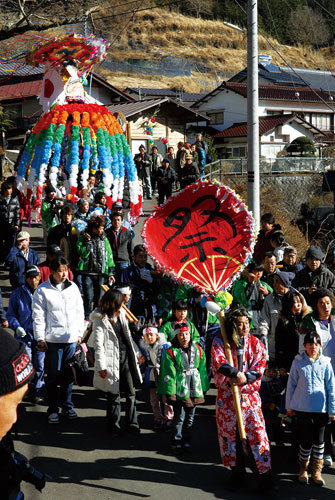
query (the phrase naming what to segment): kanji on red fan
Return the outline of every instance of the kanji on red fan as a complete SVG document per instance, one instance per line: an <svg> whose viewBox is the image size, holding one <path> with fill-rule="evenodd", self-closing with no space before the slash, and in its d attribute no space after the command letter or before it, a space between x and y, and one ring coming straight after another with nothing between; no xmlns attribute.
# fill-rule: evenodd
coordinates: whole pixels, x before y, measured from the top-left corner
<svg viewBox="0 0 335 500"><path fill-rule="evenodd" d="M161 269L168 272L178 279L208 293L216 293L220 290L226 290L251 254L254 241L253 220L242 200L228 187L207 181L198 181L177 194L160 207L147 219L142 232L143 237L149 253Z"/></svg>

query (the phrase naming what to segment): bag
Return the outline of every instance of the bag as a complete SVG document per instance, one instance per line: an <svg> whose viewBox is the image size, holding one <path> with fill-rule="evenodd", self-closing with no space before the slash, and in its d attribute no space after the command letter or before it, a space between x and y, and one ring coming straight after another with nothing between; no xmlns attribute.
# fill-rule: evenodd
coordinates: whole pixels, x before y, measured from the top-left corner
<svg viewBox="0 0 335 500"><path fill-rule="evenodd" d="M88 364L86 356L88 349L86 343L81 343L76 346L76 350L71 360L67 363L72 373L72 379L75 384L79 386L85 386L83 385L91 386L92 384L91 379L91 375Z"/></svg>

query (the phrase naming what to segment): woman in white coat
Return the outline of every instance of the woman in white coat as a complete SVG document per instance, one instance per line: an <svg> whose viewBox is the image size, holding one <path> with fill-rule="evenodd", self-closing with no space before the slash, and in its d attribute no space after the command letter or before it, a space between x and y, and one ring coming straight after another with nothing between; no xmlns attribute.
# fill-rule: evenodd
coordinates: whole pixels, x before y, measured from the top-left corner
<svg viewBox="0 0 335 500"><path fill-rule="evenodd" d="M137 418L135 398L135 381L143 382L138 364L144 362L144 357L132 338L122 305L124 300L123 294L116 290L108 290L99 301L99 307L93 311L90 317L93 327L93 335L95 351L95 362L94 387L105 392L107 396L107 421L109 429L114 437L122 434L121 424L121 409L120 392L124 393L126 398L126 429L134 433L139 433L140 429Z"/></svg>

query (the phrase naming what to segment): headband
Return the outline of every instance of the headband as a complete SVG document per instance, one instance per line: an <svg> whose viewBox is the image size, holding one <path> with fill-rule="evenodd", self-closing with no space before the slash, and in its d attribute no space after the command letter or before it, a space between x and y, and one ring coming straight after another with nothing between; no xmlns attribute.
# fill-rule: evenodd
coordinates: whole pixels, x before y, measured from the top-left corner
<svg viewBox="0 0 335 500"><path fill-rule="evenodd" d="M125 295L127 295L131 294L131 288L128 286L124 286L126 287L120 287L116 289L121 293Z"/></svg>
<svg viewBox="0 0 335 500"><path fill-rule="evenodd" d="M180 327L175 329L174 332L174 336L175 336L180 333L183 333L190 332L190 330L188 326L186 325Z"/></svg>
<svg viewBox="0 0 335 500"><path fill-rule="evenodd" d="M143 331L144 334L149 334L151 333L156 334L158 333L158 329L155 327L146 327Z"/></svg>

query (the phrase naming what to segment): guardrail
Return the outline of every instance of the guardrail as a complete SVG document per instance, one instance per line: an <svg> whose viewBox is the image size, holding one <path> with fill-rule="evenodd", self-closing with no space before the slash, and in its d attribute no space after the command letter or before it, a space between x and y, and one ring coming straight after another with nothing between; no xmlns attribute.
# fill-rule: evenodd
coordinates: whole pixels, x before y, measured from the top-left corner
<svg viewBox="0 0 335 500"><path fill-rule="evenodd" d="M260 174L286 173L305 172L322 172L329 169L335 169L335 159L331 158L317 158L295 157L286 158L260 158ZM225 175L232 174L240 175L247 174L248 168L248 160L244 158L240 158L238 159L220 159L206 165L203 179L208 179L212 180L214 177L220 179Z"/></svg>

